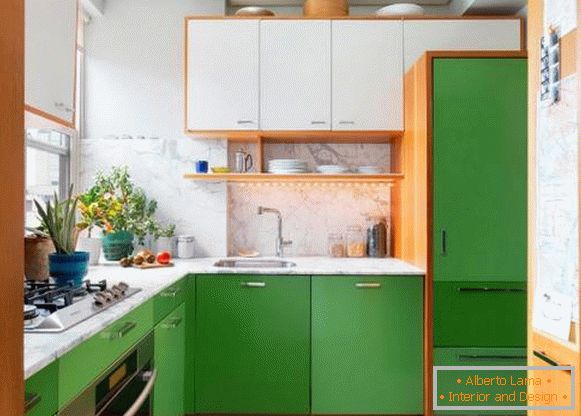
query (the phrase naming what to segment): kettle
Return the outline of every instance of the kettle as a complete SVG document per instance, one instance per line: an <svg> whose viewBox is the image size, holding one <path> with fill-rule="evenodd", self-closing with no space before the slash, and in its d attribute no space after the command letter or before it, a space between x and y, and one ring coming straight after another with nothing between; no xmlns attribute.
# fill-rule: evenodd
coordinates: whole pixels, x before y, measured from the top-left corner
<svg viewBox="0 0 581 416"><path fill-rule="evenodd" d="M252 169L253 165L253 160L251 155L247 152L242 149L235 152L235 171L239 173L244 173L248 172Z"/></svg>

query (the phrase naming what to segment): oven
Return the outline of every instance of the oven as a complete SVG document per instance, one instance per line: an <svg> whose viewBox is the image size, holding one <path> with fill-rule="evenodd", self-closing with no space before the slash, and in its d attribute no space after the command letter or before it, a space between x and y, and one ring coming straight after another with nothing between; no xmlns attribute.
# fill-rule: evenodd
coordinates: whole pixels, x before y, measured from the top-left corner
<svg viewBox="0 0 581 416"><path fill-rule="evenodd" d="M58 416L141 416L152 415L152 393L157 374L153 362L154 350L153 334L151 332L127 353L113 364L96 380L66 407L59 412Z"/></svg>

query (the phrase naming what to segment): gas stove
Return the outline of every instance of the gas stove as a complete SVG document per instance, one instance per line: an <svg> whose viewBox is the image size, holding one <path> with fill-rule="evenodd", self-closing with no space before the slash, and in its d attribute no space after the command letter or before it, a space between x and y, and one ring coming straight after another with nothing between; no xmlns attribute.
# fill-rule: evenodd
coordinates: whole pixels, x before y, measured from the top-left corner
<svg viewBox="0 0 581 416"><path fill-rule="evenodd" d="M79 288L72 285L58 286L52 283L32 281L25 281L24 288L24 331L30 333L55 333L62 332L118 303L140 291L141 289L129 287L126 283L121 282L109 288L105 280L94 283L87 280Z"/></svg>

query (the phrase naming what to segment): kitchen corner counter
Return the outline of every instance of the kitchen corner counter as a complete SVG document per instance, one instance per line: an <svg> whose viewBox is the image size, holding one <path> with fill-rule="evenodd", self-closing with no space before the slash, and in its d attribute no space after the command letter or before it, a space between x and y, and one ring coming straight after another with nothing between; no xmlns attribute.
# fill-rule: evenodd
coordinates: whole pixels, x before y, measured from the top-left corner
<svg viewBox="0 0 581 416"><path fill-rule="evenodd" d="M426 274L423 270L405 262L395 259L377 259L363 258L359 259L318 257L295 257L284 259L296 263L294 268L218 268L213 265L219 258L208 258L188 260L176 260L174 267L143 270L131 268L121 268L115 262L90 268L87 278L93 281L106 279L109 285L123 281L134 287L141 288L141 291L81 323L63 332L54 334L24 333L24 375L28 378L78 345L174 283L189 274L221 274L310 275L371 275L380 276L399 275L420 276Z"/></svg>

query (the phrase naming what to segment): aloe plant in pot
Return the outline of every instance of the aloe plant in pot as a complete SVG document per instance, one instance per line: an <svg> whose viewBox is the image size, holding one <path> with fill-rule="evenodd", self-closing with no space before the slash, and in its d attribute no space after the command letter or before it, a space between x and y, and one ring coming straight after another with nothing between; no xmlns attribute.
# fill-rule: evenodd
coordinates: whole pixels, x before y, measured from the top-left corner
<svg viewBox="0 0 581 416"><path fill-rule="evenodd" d="M89 253L82 251L75 251L76 241L76 210L78 199L72 197L72 185L67 199L60 201L56 192L53 201L47 201L44 208L36 199L34 202L43 228L50 237L55 247L55 253L49 254L49 274L55 281L57 285L64 285L72 283L75 286L80 286L87 273L89 258Z"/></svg>

